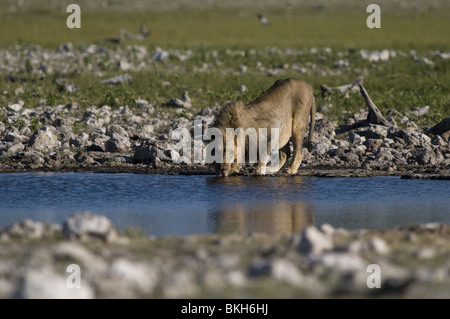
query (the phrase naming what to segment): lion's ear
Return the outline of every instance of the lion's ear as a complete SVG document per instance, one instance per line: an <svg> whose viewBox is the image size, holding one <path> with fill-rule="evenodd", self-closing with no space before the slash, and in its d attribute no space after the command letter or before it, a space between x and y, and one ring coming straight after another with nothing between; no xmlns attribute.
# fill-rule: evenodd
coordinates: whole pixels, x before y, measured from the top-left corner
<svg viewBox="0 0 450 319"><path fill-rule="evenodd" d="M244 104L242 101L237 101L235 102L234 103L234 108L236 116L239 118L242 112L245 105Z"/></svg>
<svg viewBox="0 0 450 319"><path fill-rule="evenodd" d="M241 109L245 106L243 102L241 101L237 101L235 102L236 108L239 110L243 110Z"/></svg>

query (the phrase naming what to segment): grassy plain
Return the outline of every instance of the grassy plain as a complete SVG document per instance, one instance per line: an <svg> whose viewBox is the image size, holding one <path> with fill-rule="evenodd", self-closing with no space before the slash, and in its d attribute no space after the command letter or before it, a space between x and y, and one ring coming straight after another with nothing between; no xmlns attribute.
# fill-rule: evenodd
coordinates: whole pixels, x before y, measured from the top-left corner
<svg viewBox="0 0 450 319"><path fill-rule="evenodd" d="M393 5L386 1L380 1L382 29L369 29L366 25L366 3L348 0L340 2L325 1L294 5L264 5L255 3L227 5L220 2L208 2L210 6L202 6L200 1L179 5L174 8L151 6L152 1L145 2L140 10L135 0L128 7L124 1L105 1L106 8L89 6L86 1L79 1L81 9L81 29L67 29L66 20L70 13L65 13L65 2L33 1L22 7L14 7L15 2L7 1L0 6L0 49L19 45L23 47L32 44L51 50L66 42L71 42L75 49L82 49L93 43L112 50L132 44L146 47L150 53L158 46L166 50L192 50L193 54L186 62L171 58L168 63L154 63L150 69L126 72L133 77L133 82L114 86L100 85L98 75L85 71L62 75L80 87L77 92L72 93L62 90L55 81L62 74L49 74L43 79L27 68L26 61L16 75L29 80L20 83L8 81L7 74L0 78L0 86L3 93L0 99L2 106L20 98L29 106L36 106L42 98L50 105L78 102L84 107L107 104L113 107L126 104L132 106L137 98L147 99L157 107L163 107L164 102L173 97L178 97L183 90L188 90L196 110L209 105L235 99L252 100L280 77L301 77L315 86L317 105L333 104L326 115L338 121L344 120L348 112L355 112L366 106L358 93L344 99L337 93L325 98L320 97L320 85L336 86L349 83L361 74L365 75L365 87L382 112L392 109L402 112L426 105L430 106L430 114L419 120L421 125L430 125L448 116L450 112L450 59L442 59L429 53L433 51L445 52L450 50L450 36L448 31L450 16L447 2L440 2L438 7L421 0L417 6ZM117 37L122 28L136 34L141 24L145 24L151 33L145 41L127 41L119 45L104 42L105 38ZM369 62L358 54L361 49L389 49L401 53L385 62ZM124 73L104 60L99 67L104 77ZM257 62L266 67L283 71L275 76L257 70ZM257 12L262 12L269 18L270 26L262 26L256 18ZM301 74L292 65L308 66L312 64L315 68ZM335 67L334 63L342 59L349 62L349 67ZM432 65L415 60L413 56L432 60ZM247 67L247 72L229 72L242 65ZM205 62L209 65L207 72L196 72ZM249 89L244 92L235 90L243 84ZM23 88L24 93L12 94L19 87ZM231 54L226 50L239 51L243 54ZM212 51L218 56L216 60L211 58ZM285 53L292 48L295 54ZM339 72L318 72L317 70L334 71Z"/></svg>

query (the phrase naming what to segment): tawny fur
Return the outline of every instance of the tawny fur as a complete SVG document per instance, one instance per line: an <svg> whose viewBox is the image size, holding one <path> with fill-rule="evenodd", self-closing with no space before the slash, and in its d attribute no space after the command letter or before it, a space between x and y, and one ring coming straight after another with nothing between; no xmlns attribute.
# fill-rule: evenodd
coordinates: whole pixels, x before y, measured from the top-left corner
<svg viewBox="0 0 450 319"><path fill-rule="evenodd" d="M303 158L303 141L309 118L311 117L308 139L308 148L311 152L315 120L315 104L312 86L300 79L283 79L275 82L270 88L249 104L245 104L240 101L231 103L223 107L212 126L222 130L225 145L226 128L243 128L241 129L254 128L258 132L258 128L266 128L268 133L275 127L280 128L279 141L279 154L280 158L278 166L269 170L270 173L275 173L284 165L289 155L289 140L292 139L294 151L291 167L286 171L290 174L296 174ZM240 170L242 164L234 163L227 163L215 164L216 173L221 176L227 176ZM260 161L258 156L257 174L266 174L266 162Z"/></svg>

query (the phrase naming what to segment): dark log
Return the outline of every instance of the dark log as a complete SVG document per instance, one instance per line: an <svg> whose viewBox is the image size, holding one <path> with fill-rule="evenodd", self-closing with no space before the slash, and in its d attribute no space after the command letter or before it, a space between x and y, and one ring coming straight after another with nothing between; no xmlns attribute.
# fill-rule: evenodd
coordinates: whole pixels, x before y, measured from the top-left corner
<svg viewBox="0 0 450 319"><path fill-rule="evenodd" d="M359 76L359 77L352 82L352 83L339 86L335 87L330 87L325 85L321 85L322 96L326 96L324 95L329 94L336 90L340 92L340 94L344 95L345 94L349 92L347 91L352 91L357 90L357 85L362 84L364 79L363 76Z"/></svg>
<svg viewBox="0 0 450 319"><path fill-rule="evenodd" d="M105 42L109 42L117 44L124 43L125 39L126 38L134 40L144 40L151 35L150 34L150 33L145 26L146 25L141 25L140 28L140 33L138 34L133 34L129 32L129 31L125 29L121 29L118 38L108 38L104 39Z"/></svg>
<svg viewBox="0 0 450 319"><path fill-rule="evenodd" d="M450 117L448 117L446 118L434 126L425 131L425 133L430 134L439 135L443 138L447 140L450 138Z"/></svg>
<svg viewBox="0 0 450 319"><path fill-rule="evenodd" d="M384 118L382 114L372 100L365 89L362 84L358 84L360 89L360 92L366 103L368 107L368 114L367 121L372 124L377 124L387 126L392 126L392 124Z"/></svg>

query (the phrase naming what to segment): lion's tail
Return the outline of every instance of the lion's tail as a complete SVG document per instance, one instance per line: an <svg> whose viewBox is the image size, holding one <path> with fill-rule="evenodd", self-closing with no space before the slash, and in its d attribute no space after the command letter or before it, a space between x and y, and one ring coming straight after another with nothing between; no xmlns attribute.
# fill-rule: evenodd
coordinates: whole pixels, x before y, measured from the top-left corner
<svg viewBox="0 0 450 319"><path fill-rule="evenodd" d="M312 98L310 113L311 122L310 123L310 128L308 138L308 151L311 152L312 150L312 142L315 124L316 107L315 102L314 95Z"/></svg>

